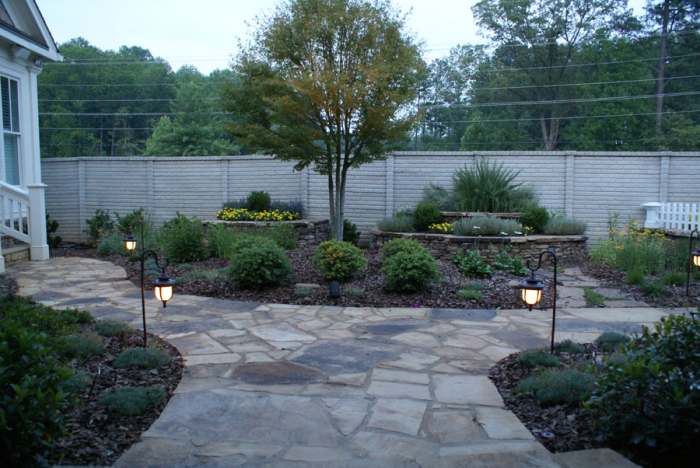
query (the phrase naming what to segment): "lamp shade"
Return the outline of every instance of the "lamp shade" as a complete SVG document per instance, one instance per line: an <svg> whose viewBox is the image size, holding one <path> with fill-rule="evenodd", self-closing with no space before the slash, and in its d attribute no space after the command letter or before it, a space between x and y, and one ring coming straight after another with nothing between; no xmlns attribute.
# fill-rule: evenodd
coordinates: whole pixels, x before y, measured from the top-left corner
<svg viewBox="0 0 700 468"><path fill-rule="evenodd" d="M129 252L134 251L136 248L137 243L134 237L130 234L124 239L124 243L125 249Z"/></svg>
<svg viewBox="0 0 700 468"><path fill-rule="evenodd" d="M523 301L528 307L529 311L530 310L541 301L542 293L544 286L542 282L538 280L534 276L525 280L520 283L521 297Z"/></svg>
<svg viewBox="0 0 700 468"><path fill-rule="evenodd" d="M700 268L700 249L696 249L691 252L692 261L694 266Z"/></svg>
<svg viewBox="0 0 700 468"><path fill-rule="evenodd" d="M166 307L168 302L173 296L174 292L175 280L169 278L165 276L161 276L153 282L154 288L154 294L157 299L163 302L163 306Z"/></svg>

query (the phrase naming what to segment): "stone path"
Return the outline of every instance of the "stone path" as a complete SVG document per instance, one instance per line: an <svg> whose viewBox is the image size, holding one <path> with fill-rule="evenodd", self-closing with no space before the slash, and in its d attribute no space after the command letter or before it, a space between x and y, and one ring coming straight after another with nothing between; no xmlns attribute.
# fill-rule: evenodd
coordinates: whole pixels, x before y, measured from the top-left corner
<svg viewBox="0 0 700 468"><path fill-rule="evenodd" d="M150 293L147 306L150 331L173 343L185 357L186 369L177 391L157 421L115 465L126 467L159 466L285 466L382 467L522 466L555 467L564 465L542 447L510 411L504 409L502 399L486 374L492 363L520 349L547 346L551 314L547 311L337 307L250 303L177 294L164 311ZM86 308L98 318L123 320L140 327L140 295L122 268L107 262L82 258L57 258L47 262L24 263L10 268L22 294L49 306ZM644 308L564 308L558 314L557 340L591 341L606 330L632 332L676 310ZM571 274L563 276L564 287L575 287Z"/></svg>
<svg viewBox="0 0 700 468"><path fill-rule="evenodd" d="M636 300L629 294L615 288L602 287L600 283L597 279L584 274L579 267L572 267L570 268L565 268L559 276L558 296L560 306L567 308L584 308L591 305L586 302L585 293L587 289L600 297L602 303L595 307L617 308L643 308L650 307L646 302Z"/></svg>

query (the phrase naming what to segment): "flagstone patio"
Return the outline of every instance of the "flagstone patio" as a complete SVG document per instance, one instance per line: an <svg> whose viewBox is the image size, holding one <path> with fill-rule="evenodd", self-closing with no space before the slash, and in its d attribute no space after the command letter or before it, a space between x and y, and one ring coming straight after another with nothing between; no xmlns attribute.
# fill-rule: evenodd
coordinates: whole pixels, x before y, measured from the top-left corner
<svg viewBox="0 0 700 468"><path fill-rule="evenodd" d="M401 308L367 308L250 303L176 294L166 310L148 293L148 329L176 346L185 358L186 370L178 389L158 420L118 462L117 466L425 466L436 467L461 466L569 466L545 450L511 412L504 408L502 399L486 374L490 366L505 356L527 348L547 346L550 329L550 311ZM18 281L19 293L46 305L87 309L97 318L124 320L138 328L141 324L139 293L122 268L108 262L83 258L56 258L46 262L28 262L11 267L10 274ZM655 309L634 303L632 307L584 308L565 307L579 304L576 290L591 283L574 268L563 274L564 304L557 317L557 340L591 341L604 331L632 332L670 313L684 313L686 309Z"/></svg>

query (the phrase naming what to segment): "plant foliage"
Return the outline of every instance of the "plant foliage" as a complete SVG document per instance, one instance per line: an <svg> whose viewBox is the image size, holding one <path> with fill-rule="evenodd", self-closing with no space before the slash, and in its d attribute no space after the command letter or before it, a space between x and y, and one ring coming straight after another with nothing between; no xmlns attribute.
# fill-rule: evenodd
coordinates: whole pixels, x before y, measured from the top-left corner
<svg viewBox="0 0 700 468"><path fill-rule="evenodd" d="M326 280L344 282L352 278L353 275L366 267L367 262L361 250L355 246L347 242L341 241L325 241L320 244L316 250L313 258L313 262L316 268L323 276Z"/></svg>

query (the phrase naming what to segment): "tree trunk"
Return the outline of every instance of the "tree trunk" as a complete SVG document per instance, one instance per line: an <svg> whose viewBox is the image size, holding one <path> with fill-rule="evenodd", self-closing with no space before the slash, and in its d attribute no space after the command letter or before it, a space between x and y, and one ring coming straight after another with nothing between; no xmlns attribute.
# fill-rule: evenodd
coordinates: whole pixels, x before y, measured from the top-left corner
<svg viewBox="0 0 700 468"><path fill-rule="evenodd" d="M657 145L660 145L663 131L662 125L663 99L665 84L665 71L667 56L667 42L670 8L670 0L665 0L663 5L662 14L662 21L659 50L659 59L657 68L656 87L656 117L655 134L658 140Z"/></svg>
<svg viewBox="0 0 700 468"><path fill-rule="evenodd" d="M560 122L559 119L546 119L542 116L541 121L541 127L543 140L546 151L552 151L556 149L558 143L559 125Z"/></svg>

